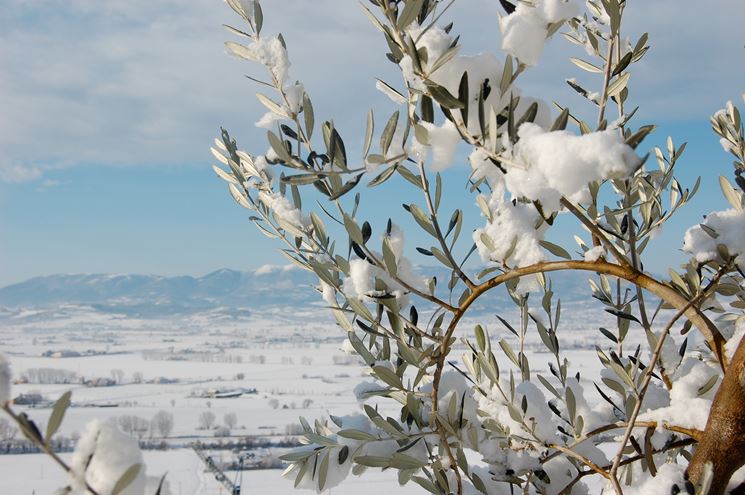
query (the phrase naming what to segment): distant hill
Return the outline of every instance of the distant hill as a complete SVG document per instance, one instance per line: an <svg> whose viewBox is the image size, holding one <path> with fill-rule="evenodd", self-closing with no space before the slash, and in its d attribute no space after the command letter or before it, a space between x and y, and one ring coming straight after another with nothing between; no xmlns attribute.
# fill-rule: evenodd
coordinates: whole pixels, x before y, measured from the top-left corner
<svg viewBox="0 0 745 495"><path fill-rule="evenodd" d="M291 306L323 303L315 287L317 281L313 274L293 266L266 266L253 271L218 270L201 277L121 274L61 274L39 277L0 288L0 308L47 308L64 305L87 305L101 312L134 313L145 316L200 312L216 308L249 310L267 306ZM587 300L589 292L585 273L556 273L552 275L555 292L568 302L572 300ZM491 312L508 304L504 290L498 290L491 297L480 300L474 310ZM448 274L444 269L427 268L426 272L434 271L440 281L439 287L445 286Z"/></svg>
<svg viewBox="0 0 745 495"><path fill-rule="evenodd" d="M311 273L292 267L263 267L259 270L247 272L224 269L213 272L201 277L183 276L168 277L153 275L111 274L60 274L38 277L19 283L0 288L0 307L44 307L63 304L83 304L95 306L136 306L149 305L164 308L201 310L219 306L248 307L257 304L286 304L290 301L305 302L319 299L313 287L314 280Z"/></svg>

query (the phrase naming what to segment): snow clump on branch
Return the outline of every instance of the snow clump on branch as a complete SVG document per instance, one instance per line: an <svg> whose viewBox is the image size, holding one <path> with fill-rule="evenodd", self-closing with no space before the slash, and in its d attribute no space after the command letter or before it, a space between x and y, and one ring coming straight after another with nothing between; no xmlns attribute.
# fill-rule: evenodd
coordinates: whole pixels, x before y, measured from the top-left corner
<svg viewBox="0 0 745 495"><path fill-rule="evenodd" d="M310 221L299 209L294 207L288 199L279 192L270 192L262 191L259 195L259 199L268 209L272 211L279 222L285 226L289 226L299 231L303 231L308 229L310 225Z"/></svg>
<svg viewBox="0 0 745 495"><path fill-rule="evenodd" d="M483 90L484 106L487 118L489 109L493 109L498 115L510 102L511 98L520 96L520 90L513 85L503 94L500 90L499 83L503 77L504 63L499 61L495 55L490 53L483 53L471 56L455 55L446 62L438 64L438 60L452 48L455 39L438 26L433 26L421 34L424 28L416 27L410 29L409 34L416 43L417 48L427 54L426 60L421 60L421 69L430 82L445 88L451 95L458 95L461 81L464 73L468 73L468 119L465 123L460 112L453 112L452 117L457 125L466 127L471 135L481 135L478 109L479 97ZM417 72L410 56L405 55L399 64L408 86L412 89L423 92L427 90L427 86ZM521 115L535 102L539 103L535 122L544 127L548 126L550 114L548 106L542 101L527 97L521 97L515 111L516 115ZM455 127L448 127L447 123L437 129L442 132L448 131L452 139L457 133ZM436 170L442 170L444 161L436 159ZM426 126L431 133L431 124ZM436 141L433 136L430 142ZM449 162L453 162L451 154Z"/></svg>
<svg viewBox="0 0 745 495"><path fill-rule="evenodd" d="M142 495L146 488L146 478L143 457L136 440L126 435L111 423L105 423L96 420L88 424L86 431L78 441L70 463L73 493L88 493L85 482L99 493L110 493L122 475L133 465L140 464L140 470L135 478L127 488L119 494L124 495Z"/></svg>
<svg viewBox="0 0 745 495"><path fill-rule="evenodd" d="M561 0L533 0L532 5L522 1L518 1L515 11L500 19L500 28L502 32L502 50L515 57L528 66L536 66L543 51L546 40L549 35L548 28L550 24L563 21L579 14L580 10L574 0L565 1Z"/></svg>
<svg viewBox="0 0 745 495"><path fill-rule="evenodd" d="M283 85L287 77L290 64L286 49L282 42L277 35L269 38L260 38L249 45L249 49L259 62L266 66L276 80L279 85Z"/></svg>
<svg viewBox="0 0 745 495"><path fill-rule="evenodd" d="M420 125L428 131L428 138L427 143L419 143L418 139L414 140L421 146L417 147L413 147L418 153L418 157L422 160L426 160L427 152L431 150L432 154L432 160L430 163L431 170L437 172L441 171L452 165L457 146L460 142L461 138L460 134L456 126L447 119L441 127L435 125L427 122L421 122Z"/></svg>
<svg viewBox="0 0 745 495"><path fill-rule="evenodd" d="M390 232L384 237L396 259L396 281L386 271L367 260L358 258L351 260L349 266L349 277L343 280L342 291L346 297L359 299L365 302L375 302L377 298L394 296L400 308L409 305L409 290L403 286L398 280L402 281L407 285L422 291L426 291L427 283L425 278L416 274L409 259L404 256L404 232L396 225L392 223ZM385 285L385 289L378 289L377 284L378 280ZM382 259L381 254L373 252L375 257Z"/></svg>
<svg viewBox="0 0 745 495"><path fill-rule="evenodd" d="M385 440L374 442L365 442L361 440L336 434L340 431L355 431L365 435L384 435L385 433L379 429L364 415L358 414L335 418L338 423L334 429L326 428L326 438L334 443L317 462L320 470L326 473L321 483L321 477L314 474L317 469L306 469L300 479L296 481L298 488L315 490L317 494L338 486L349 475L353 464L352 460L357 456L383 457L392 455L401 448L395 440ZM312 458L318 450L319 444L311 443L292 451L291 455L301 458ZM422 442L405 451L407 455L423 463L427 462L427 451ZM299 473L301 464L294 464L282 474L288 478L296 477Z"/></svg>
<svg viewBox="0 0 745 495"><path fill-rule="evenodd" d="M733 209L723 211L713 212L707 215L703 223L689 228L685 234L684 239L683 250L692 254L699 263L704 263L721 259L719 246L724 246L730 256L732 256L741 269L745 269L745 211Z"/></svg>
<svg viewBox="0 0 745 495"><path fill-rule="evenodd" d="M480 200L482 211L487 218L486 226L475 231L473 237L482 260L486 262L501 262L514 267L528 266L547 260L540 243L548 226L535 207L525 200L540 203L544 215L560 211L562 196L577 204L590 200L589 182L630 176L642 162L617 130L600 131L580 136L564 131L549 132L534 123L524 123L518 130L519 141L513 147L507 143L504 155L507 173L502 173L483 151L475 150L470 157L474 180L484 179L492 188L491 197ZM520 282L522 291L530 290L532 285L526 280ZM599 256L602 252L593 251L590 256Z"/></svg>
<svg viewBox="0 0 745 495"><path fill-rule="evenodd" d="M524 123L518 130L519 140L507 158L516 164L504 175L507 188L515 197L521 197L540 202L545 213L559 210L562 196L575 203L587 202L591 199L588 183L607 179L629 177L642 162L631 147L627 145L618 130L599 131L579 136L566 131L558 131L548 132L533 123Z"/></svg>

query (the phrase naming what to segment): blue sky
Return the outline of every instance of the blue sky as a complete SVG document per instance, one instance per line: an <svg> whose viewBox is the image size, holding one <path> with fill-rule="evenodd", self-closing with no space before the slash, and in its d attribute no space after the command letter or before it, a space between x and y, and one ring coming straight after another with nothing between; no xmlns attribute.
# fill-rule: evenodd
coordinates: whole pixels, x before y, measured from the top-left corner
<svg viewBox="0 0 745 495"><path fill-rule="evenodd" d="M243 75L260 73L258 69L225 55L222 42L230 37L220 24L238 22L226 6L219 0L109 0L5 0L0 15L0 264L0 286L38 275L62 272L136 272L170 274L201 274L220 267L245 269L283 261L274 244L255 231L212 173L208 148L220 125L226 125L248 151L263 152L263 132L252 126L262 112L252 95L257 90ZM731 173L730 162L708 129L708 116L745 90L744 9L739 0L714 0L702 5L691 0L659 0L630 3L627 25L632 38L649 30L653 49L632 75L632 103L643 106L636 124L661 123L661 130L645 144L661 144L668 133L690 144L680 170L681 181L692 184L698 174L704 175L704 187L685 215L667 228L649 262L672 260L686 226L698 222L703 213L726 206L719 196L716 175ZM290 49L292 77L302 80L313 98L318 118L333 116L349 143L360 137L367 107L381 108L380 117L394 109L374 88L375 75L398 85L396 69L382 57L382 41L352 1L263 0L267 32L282 31ZM524 92L580 108L581 103L561 81L582 75L568 60L567 43L559 37L552 42L539 67L529 73L522 85ZM497 1L460 0L452 10L457 30L463 34L464 53L498 49ZM374 221L401 214L398 198L408 190L405 185L384 189L368 202ZM457 167L446 174L449 186L446 203L452 208L465 202L474 226L480 221L461 185L467 170Z"/></svg>

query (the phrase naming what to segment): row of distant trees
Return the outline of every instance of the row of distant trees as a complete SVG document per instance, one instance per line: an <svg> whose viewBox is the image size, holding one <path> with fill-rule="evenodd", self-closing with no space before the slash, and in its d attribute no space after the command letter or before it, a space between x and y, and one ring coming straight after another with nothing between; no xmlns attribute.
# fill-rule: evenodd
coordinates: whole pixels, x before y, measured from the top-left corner
<svg viewBox="0 0 745 495"><path fill-rule="evenodd" d="M80 383L81 377L74 371L64 369L44 367L45 368L30 368L23 372L21 376L21 380L27 383L34 384L69 384ZM119 368L110 370L111 379L114 384L122 384L125 380L125 372ZM132 383L144 383L144 377L143 373L138 371L133 373L131 379Z"/></svg>
<svg viewBox="0 0 745 495"><path fill-rule="evenodd" d="M168 411L160 410L149 420L138 415L122 415L116 419L118 426L126 433L141 440L148 436L152 438L166 438L170 436L174 427L174 415ZM5 418L0 418L0 443L7 443L17 438L19 431L17 427ZM218 427L216 414L211 411L205 411L198 417L198 428L202 430L211 430ZM236 413L230 412L223 415L223 424L221 428L229 432L238 426L238 417Z"/></svg>

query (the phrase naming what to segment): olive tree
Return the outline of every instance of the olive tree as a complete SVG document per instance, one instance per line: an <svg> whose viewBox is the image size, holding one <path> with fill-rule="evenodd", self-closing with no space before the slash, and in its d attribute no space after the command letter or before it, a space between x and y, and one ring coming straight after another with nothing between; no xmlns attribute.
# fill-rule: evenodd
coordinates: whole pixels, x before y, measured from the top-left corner
<svg viewBox="0 0 745 495"><path fill-rule="evenodd" d="M664 267L648 268L642 259L658 230L695 195L699 185L685 186L674 175L685 146L668 137L665 149L643 145L656 125L636 122L630 82L633 69L650 48L648 35L628 42L622 35L624 12L634 4L619 0L562 0L500 1L505 13L499 19L504 57L462 54L456 29L446 18L452 0L368 0L361 8L381 35L381 51L401 70L402 80L376 84L398 107L389 118L378 120L370 109L359 160L348 155L343 132L330 119L318 123L309 92L289 75L288 48L282 36L263 34L263 10L258 0L226 0L243 22L229 29L239 40L226 42L229 53L267 68L258 98L268 111L256 124L267 129L268 152L244 152L225 129L214 143L215 170L260 232L276 240L293 263L316 274L322 296L353 351L363 359L373 380L356 388L362 414L303 424L305 445L283 456L296 486L322 490L371 468L396 469L400 484L412 482L434 494L582 493L605 486L617 493L724 493L734 472L745 462L745 345L738 345L744 331L745 221L742 172L745 146L739 112L731 102L711 119L726 151L735 156L735 187L723 176L718 180L731 209L712 213L686 232L683 249L691 254L688 264L661 279ZM560 293L555 295L549 273L574 270L587 273L589 294L613 317L614 327L598 329L597 356L603 369L600 376L583 377L573 370L562 345ZM595 87L567 80L598 116L591 123L581 118L588 113L557 104L554 109L518 90L521 75L539 62L545 41L560 31L568 42L585 47L587 59L571 58L577 69L595 75ZM480 298L495 290L506 291L519 316L512 321L498 314L498 323L514 335L513 340L490 337L486 321L464 328L468 312ZM419 192L404 199L402 214L379 223L365 219L367 195L356 188L388 188L394 180L408 182ZM459 169L477 207L443 211L444 171L465 146L470 167ZM573 249L545 240L560 215L575 219L577 245ZM530 333L537 333L551 360L548 373L535 373L523 344ZM404 248L404 230L421 229L430 241L409 251ZM484 226L464 236L464 217L481 214ZM450 273L445 281L425 272L435 262ZM623 344L641 331L647 348ZM303 198L326 197L311 209ZM466 262L476 252L481 262Z"/></svg>

